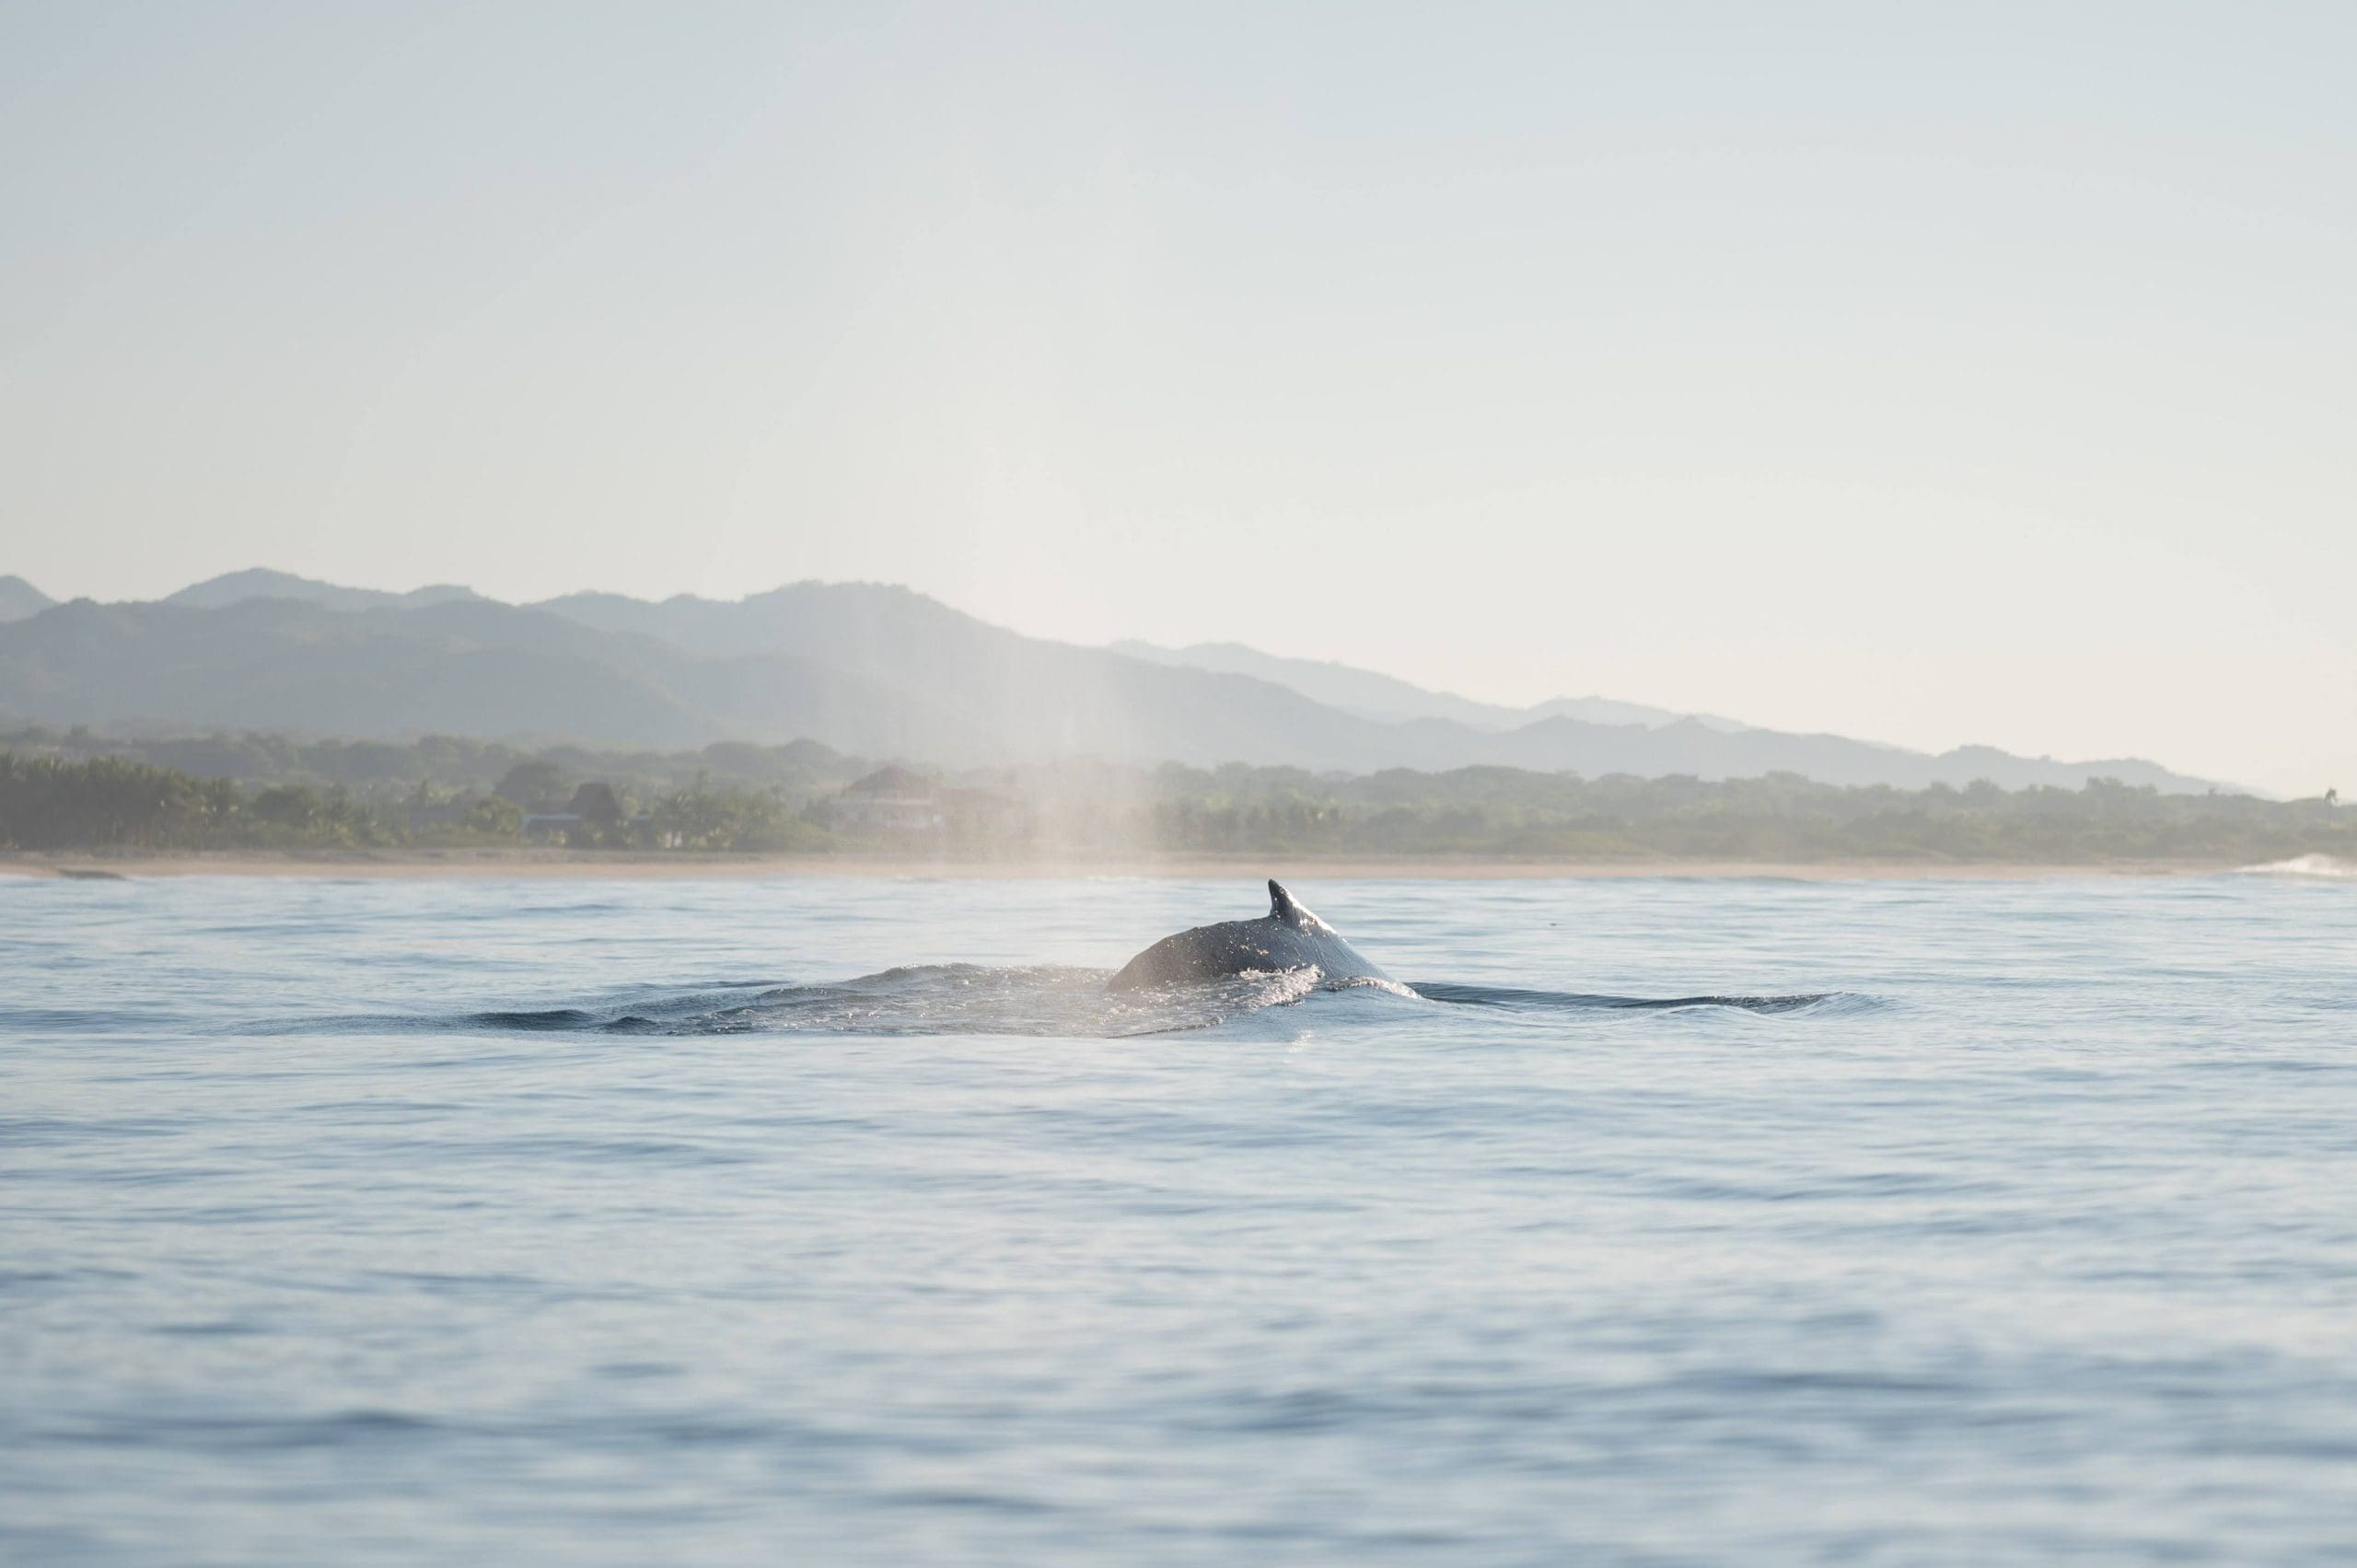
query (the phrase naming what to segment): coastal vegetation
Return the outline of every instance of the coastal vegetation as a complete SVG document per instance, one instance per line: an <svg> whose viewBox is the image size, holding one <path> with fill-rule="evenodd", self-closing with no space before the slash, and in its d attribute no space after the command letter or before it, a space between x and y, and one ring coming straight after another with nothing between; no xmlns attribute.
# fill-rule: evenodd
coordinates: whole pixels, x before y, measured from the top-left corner
<svg viewBox="0 0 2357 1568"><path fill-rule="evenodd" d="M2282 803L2237 794L2171 795L2097 777L2080 787L1840 787L1786 774L1734 780L1581 776L1497 767L1343 775L1278 767L1134 768L1087 762L946 773L877 764L806 741L773 747L726 744L686 752L602 752L567 746L540 750L436 736L403 745L250 735L145 740L30 729L0 737L0 849L23 853L158 854L242 850L340 855L538 845L655 854L850 854L986 859L1250 855L1582 861L2255 864L2316 854L2357 860L2357 817L2328 797Z"/></svg>

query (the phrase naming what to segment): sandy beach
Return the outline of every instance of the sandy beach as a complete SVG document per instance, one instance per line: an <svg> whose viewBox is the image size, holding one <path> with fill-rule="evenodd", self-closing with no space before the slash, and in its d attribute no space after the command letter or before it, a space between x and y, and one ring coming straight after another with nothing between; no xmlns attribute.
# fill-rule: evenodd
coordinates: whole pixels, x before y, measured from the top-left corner
<svg viewBox="0 0 2357 1568"><path fill-rule="evenodd" d="M540 879L656 879L828 877L1007 879L1046 877L1297 878L1305 881L1394 878L1518 879L1665 877L1771 877L1806 880L2024 880L2065 877L2149 877L2212 874L2236 867L2215 863L2125 861L2087 864L1875 862L1786 863L1662 859L1585 861L1422 857L1328 859L1269 856L988 860L830 855L749 855L514 849L332 856L205 854L164 856L0 855L0 876L87 878L189 877Z"/></svg>

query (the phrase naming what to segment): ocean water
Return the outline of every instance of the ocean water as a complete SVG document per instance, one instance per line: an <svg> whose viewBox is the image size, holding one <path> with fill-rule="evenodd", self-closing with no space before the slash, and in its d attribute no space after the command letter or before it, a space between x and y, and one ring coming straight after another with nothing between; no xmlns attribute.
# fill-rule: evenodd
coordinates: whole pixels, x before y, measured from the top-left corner
<svg viewBox="0 0 2357 1568"><path fill-rule="evenodd" d="M0 878L0 1559L30 1563L605 1562L2300 1562L2357 1559L2357 888L2331 877L1952 882L1300 880L1294 889L1421 997L1278 976L1119 1006L1098 993L1105 972L1163 933L1265 908L1255 882L852 879L567 882Z"/></svg>

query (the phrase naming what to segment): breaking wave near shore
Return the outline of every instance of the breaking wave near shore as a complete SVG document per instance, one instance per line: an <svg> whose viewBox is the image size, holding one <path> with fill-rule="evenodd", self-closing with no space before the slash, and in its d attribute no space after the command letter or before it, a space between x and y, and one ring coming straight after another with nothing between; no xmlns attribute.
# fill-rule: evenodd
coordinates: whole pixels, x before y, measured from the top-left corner
<svg viewBox="0 0 2357 1568"><path fill-rule="evenodd" d="M2307 854L2275 862L2255 865L2240 868L2241 874L2336 880L2357 880L2357 863L2323 854Z"/></svg>

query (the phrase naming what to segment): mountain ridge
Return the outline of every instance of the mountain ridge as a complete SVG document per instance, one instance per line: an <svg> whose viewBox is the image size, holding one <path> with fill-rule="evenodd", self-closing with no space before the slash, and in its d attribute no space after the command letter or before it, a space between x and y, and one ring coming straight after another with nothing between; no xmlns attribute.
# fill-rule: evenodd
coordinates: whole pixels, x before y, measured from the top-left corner
<svg viewBox="0 0 2357 1568"><path fill-rule="evenodd" d="M56 601L20 575L0 575L0 623L27 618L52 607Z"/></svg>
<svg viewBox="0 0 2357 1568"><path fill-rule="evenodd" d="M495 738L543 736L625 748L808 738L859 754L946 764L1022 762L1085 755L1139 764L1239 762L1349 773L1492 765L1600 775L1739 777L1782 772L1840 784L2080 784L2096 775L2181 793L2211 786L2138 758L2064 763L1968 747L1935 756L1837 736L1761 730L1626 703L1641 722L1600 723L1550 705L1501 710L1372 672L1240 651L1276 673L1299 665L1402 703L1445 698L1442 712L1386 720L1333 704L1277 679L1025 636L897 585L801 582L728 602L681 595L659 602L591 592L516 606L447 586L389 595L256 569L208 580L157 602L55 604L0 626L0 714L39 723L136 726L224 726L389 738L435 732ZM1455 716L1452 703L1490 716L1492 728Z"/></svg>
<svg viewBox="0 0 2357 1568"><path fill-rule="evenodd" d="M339 610L406 607L424 608L458 599L481 598L470 588L455 585L433 585L404 592L349 587L260 567L228 573L183 587L159 602L201 609L222 609L253 598L284 598Z"/></svg>
<svg viewBox="0 0 2357 1568"><path fill-rule="evenodd" d="M1694 714L1596 696L1558 696L1524 708L1488 703L1418 685L1404 679L1333 661L1271 655L1237 642L1201 643L1175 648L1126 638L1108 645L1112 651L1156 662L1248 675L1290 686L1321 703L1365 716L1393 721L1422 717L1449 717L1477 729L1504 730L1557 714L1597 724L1636 724L1654 728L1689 716L1712 727L1736 732L1751 726L1716 715Z"/></svg>

